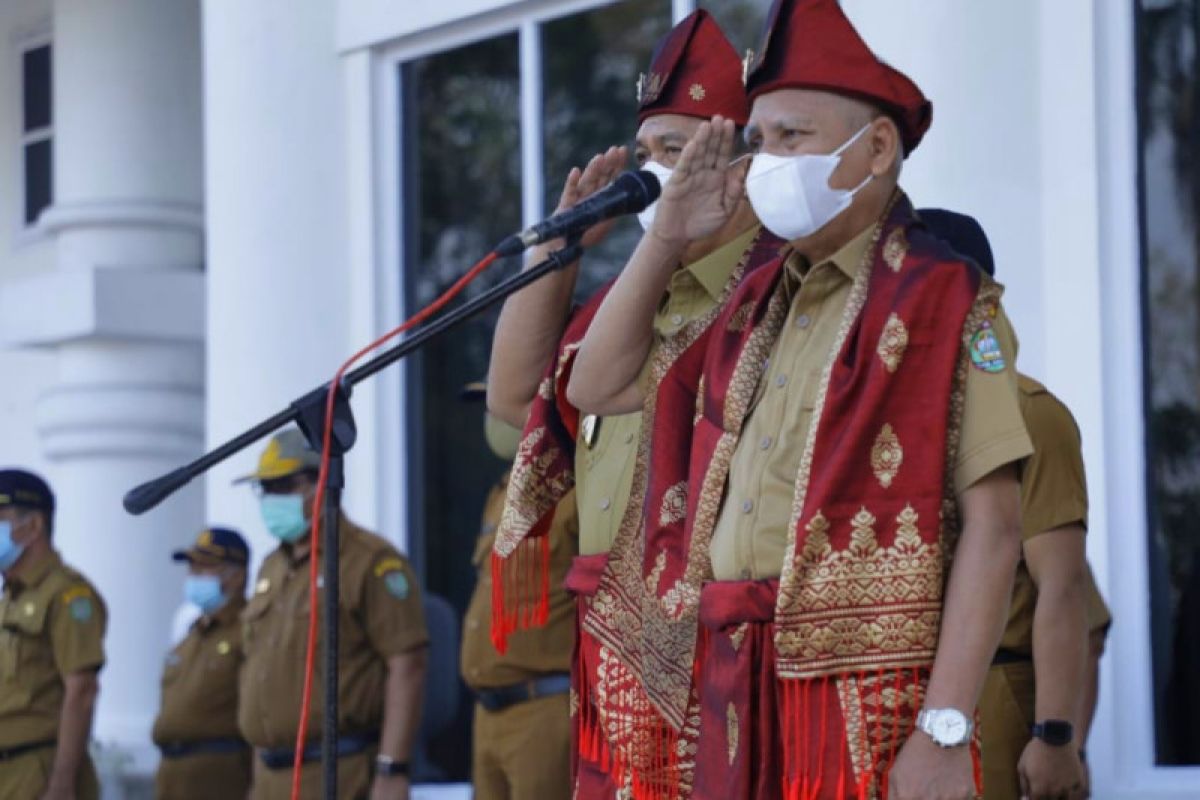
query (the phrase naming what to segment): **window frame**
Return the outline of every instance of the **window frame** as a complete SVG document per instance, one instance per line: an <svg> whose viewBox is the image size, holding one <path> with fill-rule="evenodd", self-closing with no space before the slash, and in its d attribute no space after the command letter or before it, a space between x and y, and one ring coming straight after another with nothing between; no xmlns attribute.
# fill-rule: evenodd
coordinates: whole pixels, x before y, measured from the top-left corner
<svg viewBox="0 0 1200 800"><path fill-rule="evenodd" d="M48 235L39 224L40 216L55 203L54 178L55 159L54 154L55 116L53 112L54 45L52 32L48 25L40 25L14 38L13 55L14 73L17 77L15 97L18 103L24 104L24 57L26 53L44 47L50 47L51 81L51 116L49 125L28 132L24 130L23 109L13 115L16 127L16 165L15 176L19 199L14 210L14 245L21 246L43 239ZM26 147L40 142L49 142L51 146L51 175L50 202L31 223L26 221Z"/></svg>

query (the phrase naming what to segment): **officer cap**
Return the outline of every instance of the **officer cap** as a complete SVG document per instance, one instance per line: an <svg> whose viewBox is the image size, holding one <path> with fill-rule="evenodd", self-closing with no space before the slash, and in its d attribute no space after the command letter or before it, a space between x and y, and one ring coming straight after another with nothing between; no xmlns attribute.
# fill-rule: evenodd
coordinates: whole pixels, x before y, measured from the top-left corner
<svg viewBox="0 0 1200 800"><path fill-rule="evenodd" d="M172 555L173 561L186 562L201 566L215 566L224 564L245 565L249 562L249 549L245 540L239 533L231 529L220 527L211 527L200 532L194 544L188 549L175 551Z"/></svg>

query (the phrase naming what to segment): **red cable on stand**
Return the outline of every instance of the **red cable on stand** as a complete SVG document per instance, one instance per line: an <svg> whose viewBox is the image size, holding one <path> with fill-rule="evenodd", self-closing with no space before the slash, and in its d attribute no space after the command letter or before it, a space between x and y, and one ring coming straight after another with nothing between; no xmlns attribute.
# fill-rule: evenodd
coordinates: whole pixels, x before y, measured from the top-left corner
<svg viewBox="0 0 1200 800"><path fill-rule="evenodd" d="M318 604L316 600L318 585L321 523L323 502L328 480L332 429L336 391L349 368L361 358L437 313L499 257L494 251L481 260L440 296L414 316L359 351L341 365L330 384L326 402L320 470L311 513L312 521L309 586L310 605L305 660L305 673L300 717L296 740L291 791L291 800L299 800L303 756L311 707L312 685L315 667L316 642L318 631Z"/></svg>

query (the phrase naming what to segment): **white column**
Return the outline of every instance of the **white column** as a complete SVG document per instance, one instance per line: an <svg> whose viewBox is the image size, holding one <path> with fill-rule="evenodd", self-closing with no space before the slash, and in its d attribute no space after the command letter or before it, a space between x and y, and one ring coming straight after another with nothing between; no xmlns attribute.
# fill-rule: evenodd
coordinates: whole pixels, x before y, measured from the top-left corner
<svg viewBox="0 0 1200 800"><path fill-rule="evenodd" d="M110 618L95 735L99 741L121 745L147 766L152 758L148 732L158 705L158 679L171 616L180 599L181 576L168 554L204 525L202 486L192 486L150 514L132 518L120 507L123 493L136 484L199 454L203 443L203 311L199 9L196 0L57 0L54 11L55 202L40 223L55 237L57 269L6 289L2 318L7 341L57 352L57 379L38 404L38 424L42 448L54 466L49 476L60 501L55 538L66 559L92 578L107 602Z"/></svg>
<svg viewBox="0 0 1200 800"><path fill-rule="evenodd" d="M255 0L252 4L207 0L203 3L208 295L208 440L212 446L252 425L309 388L327 380L355 345L366 342L372 327L370 248L353 252L348 244L348 208L360 215L356 225L370 224L359 192L348 203L347 168L369 155L370 131L359 128L353 139L368 152L348 153L347 115L371 100L367 83L352 98L345 95L346 68L362 82L370 78L366 61L345 68L335 51L336 1ZM232 477L251 470L261 448L255 447L211 472L207 506L212 517L239 527L250 536L255 564L273 547L261 524L252 493L244 487L230 487ZM347 508L367 526L377 522L374 494L377 486L373 442L380 434L371 421L370 404L358 402L371 390L365 385L354 402L362 444L352 452L347 464ZM382 413L400 415L402 409L390 408Z"/></svg>

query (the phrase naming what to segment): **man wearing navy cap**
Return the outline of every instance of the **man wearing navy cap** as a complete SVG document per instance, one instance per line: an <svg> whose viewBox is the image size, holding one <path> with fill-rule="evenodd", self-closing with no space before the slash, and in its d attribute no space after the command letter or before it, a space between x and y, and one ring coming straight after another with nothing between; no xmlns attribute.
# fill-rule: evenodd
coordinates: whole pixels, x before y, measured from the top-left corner
<svg viewBox="0 0 1200 800"><path fill-rule="evenodd" d="M200 800L213 797L243 798L248 792L251 775L251 750L238 731L238 673L242 663L240 614L244 608L249 550L243 537L231 529L213 527L202 531L191 548L173 553L173 560L189 564L184 586L184 597L201 612L188 634L167 656L163 674L160 711L153 730L153 740L163 754L156 780L156 796L162 800Z"/></svg>
<svg viewBox="0 0 1200 800"><path fill-rule="evenodd" d="M55 500L49 486L40 477L21 469L0 470L0 570L5 582L0 603L0 798L90 799L99 797L98 781L87 751L99 685L98 674L105 662L103 644L107 615L104 603L88 579L64 564L51 543Z"/></svg>

